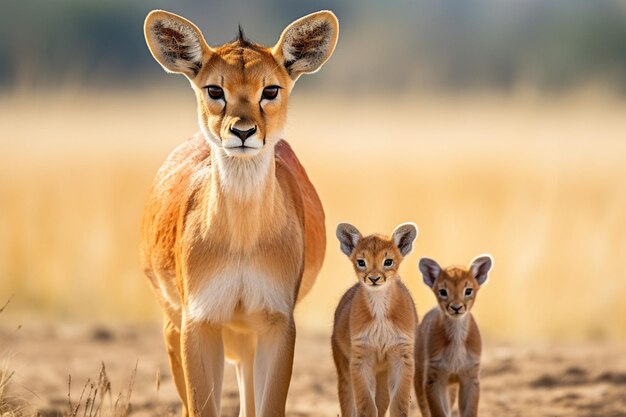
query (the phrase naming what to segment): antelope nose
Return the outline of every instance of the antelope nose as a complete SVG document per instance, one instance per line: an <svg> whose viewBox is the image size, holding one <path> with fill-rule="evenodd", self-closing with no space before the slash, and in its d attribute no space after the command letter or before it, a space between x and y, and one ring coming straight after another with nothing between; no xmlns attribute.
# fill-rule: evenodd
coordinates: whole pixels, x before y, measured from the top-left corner
<svg viewBox="0 0 626 417"><path fill-rule="evenodd" d="M455 313L459 313L462 308L462 306L461 305L457 306L451 305L452 311L453 309Z"/></svg>
<svg viewBox="0 0 626 417"><path fill-rule="evenodd" d="M231 132L242 140L244 143L246 139L251 136L257 131L257 127L255 126L249 129L245 130L241 130L233 126L230 129Z"/></svg>
<svg viewBox="0 0 626 417"><path fill-rule="evenodd" d="M380 276L376 276L378 277L368 277L368 279L373 283L371 284L375 284L380 280Z"/></svg>

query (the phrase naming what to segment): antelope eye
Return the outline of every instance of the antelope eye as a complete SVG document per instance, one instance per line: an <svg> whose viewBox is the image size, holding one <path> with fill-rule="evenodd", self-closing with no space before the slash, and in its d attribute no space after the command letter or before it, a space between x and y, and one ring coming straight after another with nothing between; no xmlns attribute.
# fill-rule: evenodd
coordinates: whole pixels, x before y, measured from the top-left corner
<svg viewBox="0 0 626 417"><path fill-rule="evenodd" d="M224 93L222 88L218 86L214 85L210 85L206 87L209 97L214 100L219 100L224 98Z"/></svg>
<svg viewBox="0 0 626 417"><path fill-rule="evenodd" d="M388 258L384 260L384 264L382 264L386 267L391 267L393 264L393 260Z"/></svg>
<svg viewBox="0 0 626 417"><path fill-rule="evenodd" d="M275 100L273 99L277 98L280 87L278 86L268 86L263 89L262 95L262 99L271 100Z"/></svg>
<svg viewBox="0 0 626 417"><path fill-rule="evenodd" d="M445 297L443 298L447 297L448 294L446 289L440 289L439 288L438 293L440 297Z"/></svg>
<svg viewBox="0 0 626 417"><path fill-rule="evenodd" d="M367 265L366 264L365 260L361 259L358 259L357 262L357 266L361 268L363 268Z"/></svg>
<svg viewBox="0 0 626 417"><path fill-rule="evenodd" d="M466 288L465 291L465 296L471 296L473 292L473 289L471 288Z"/></svg>

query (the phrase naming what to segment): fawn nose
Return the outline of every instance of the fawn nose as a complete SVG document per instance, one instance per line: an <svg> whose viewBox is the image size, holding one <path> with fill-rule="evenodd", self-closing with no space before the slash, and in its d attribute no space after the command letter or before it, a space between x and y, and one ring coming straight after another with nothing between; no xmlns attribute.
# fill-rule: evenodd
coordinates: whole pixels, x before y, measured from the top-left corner
<svg viewBox="0 0 626 417"><path fill-rule="evenodd" d="M452 305L450 306L453 311L458 314L463 307L462 305L454 306L456 305Z"/></svg>
<svg viewBox="0 0 626 417"><path fill-rule="evenodd" d="M371 276L367 278L372 282L370 283L375 284L380 280L380 276L373 277Z"/></svg>
<svg viewBox="0 0 626 417"><path fill-rule="evenodd" d="M257 127L253 126L252 128L246 129L240 129L234 126L234 125L230 128L230 132L232 133L242 140L242 144L244 143L247 138L251 136L257 131Z"/></svg>

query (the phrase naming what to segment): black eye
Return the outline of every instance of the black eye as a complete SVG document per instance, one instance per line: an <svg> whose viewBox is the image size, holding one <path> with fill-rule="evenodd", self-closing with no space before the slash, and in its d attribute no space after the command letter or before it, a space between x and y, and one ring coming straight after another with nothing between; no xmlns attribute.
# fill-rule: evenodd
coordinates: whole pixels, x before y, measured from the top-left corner
<svg viewBox="0 0 626 417"><path fill-rule="evenodd" d="M391 267L393 264L393 260L391 259L385 259L384 262L384 266L387 267Z"/></svg>
<svg viewBox="0 0 626 417"><path fill-rule="evenodd" d="M439 296L443 297L447 297L448 294L446 289L439 289L438 292Z"/></svg>
<svg viewBox="0 0 626 417"><path fill-rule="evenodd" d="M278 86L268 86L263 89L262 95L262 99L270 100L274 100L278 95L278 94L280 87Z"/></svg>
<svg viewBox="0 0 626 417"><path fill-rule="evenodd" d="M214 85L210 85L206 87L209 97L214 100L219 100L224 98L224 93L222 88L218 86Z"/></svg>
<svg viewBox="0 0 626 417"><path fill-rule="evenodd" d="M361 268L364 268L366 265L365 261L362 259L358 259L357 262L357 266Z"/></svg>
<svg viewBox="0 0 626 417"><path fill-rule="evenodd" d="M473 289L471 288L466 288L465 291L465 296L471 296L473 292Z"/></svg>

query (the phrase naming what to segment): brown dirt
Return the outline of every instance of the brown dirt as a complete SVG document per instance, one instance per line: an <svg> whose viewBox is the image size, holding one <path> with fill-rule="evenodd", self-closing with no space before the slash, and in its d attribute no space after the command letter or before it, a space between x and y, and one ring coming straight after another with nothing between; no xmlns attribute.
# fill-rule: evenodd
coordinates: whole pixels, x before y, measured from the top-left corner
<svg viewBox="0 0 626 417"><path fill-rule="evenodd" d="M121 326L114 328L95 326L40 326L13 330L0 330L1 346L8 356L10 368L15 372L10 388L11 395L23 397L44 416L51 416L67 410L68 374L72 375L72 397L75 401L88 378L96 378L103 362L106 366L114 394L126 390L136 364L137 372L132 394L132 416L178 414L178 401L170 376L159 326ZM613 344L496 345L487 343L483 357L480 416L626 416L626 347ZM298 339L294 371L287 408L289 416L336 416L338 412L336 393L336 379L327 335L301 333ZM239 403L233 367L228 366L226 370L223 400L223 416L236 416ZM162 377L158 393L156 386L157 371Z"/></svg>

